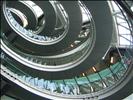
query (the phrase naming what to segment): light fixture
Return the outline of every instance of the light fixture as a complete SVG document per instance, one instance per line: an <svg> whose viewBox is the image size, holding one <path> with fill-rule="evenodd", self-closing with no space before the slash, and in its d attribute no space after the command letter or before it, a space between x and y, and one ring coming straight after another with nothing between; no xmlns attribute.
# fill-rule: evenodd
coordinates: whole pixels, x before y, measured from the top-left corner
<svg viewBox="0 0 133 100"><path fill-rule="evenodd" d="M92 86L90 87L92 92L94 92L94 90Z"/></svg>
<svg viewBox="0 0 133 100"><path fill-rule="evenodd" d="M96 72L96 68L94 67L92 67L93 71Z"/></svg>
<svg viewBox="0 0 133 100"><path fill-rule="evenodd" d="M111 57L110 62L112 65L114 61L114 57Z"/></svg>
<svg viewBox="0 0 133 100"><path fill-rule="evenodd" d="M131 11L133 11L133 5L131 8Z"/></svg>
<svg viewBox="0 0 133 100"><path fill-rule="evenodd" d="M82 73L83 76L85 76L85 73Z"/></svg>
<svg viewBox="0 0 133 100"><path fill-rule="evenodd" d="M74 47L74 45L72 44L69 46Z"/></svg>
<svg viewBox="0 0 133 100"><path fill-rule="evenodd" d="M105 83L103 81L103 86L106 88L107 87Z"/></svg>

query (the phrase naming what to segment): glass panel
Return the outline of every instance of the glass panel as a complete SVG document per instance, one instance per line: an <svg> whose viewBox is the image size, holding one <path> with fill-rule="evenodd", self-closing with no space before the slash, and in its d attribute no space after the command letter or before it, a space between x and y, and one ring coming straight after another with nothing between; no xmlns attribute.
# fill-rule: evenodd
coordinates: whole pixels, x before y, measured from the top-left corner
<svg viewBox="0 0 133 100"><path fill-rule="evenodd" d="M53 81L56 85L56 91L59 93L63 93L64 89L62 88L66 86L65 85L63 81L64 80L53 80Z"/></svg>
<svg viewBox="0 0 133 100"><path fill-rule="evenodd" d="M118 17L122 19L125 19L123 15L120 13L118 14L114 17Z"/></svg>
<svg viewBox="0 0 133 100"><path fill-rule="evenodd" d="M112 72L108 69L106 69L104 70L99 72L99 73L101 76L103 80L106 84L108 86L110 86L115 83L115 81L113 75L112 74L114 73L110 73Z"/></svg>
<svg viewBox="0 0 133 100"><path fill-rule="evenodd" d="M126 28L130 28L129 27L128 23L122 23L122 26L125 26Z"/></svg>
<svg viewBox="0 0 133 100"><path fill-rule="evenodd" d="M119 64L119 62L116 63L110 66L111 70L114 70Z"/></svg>
<svg viewBox="0 0 133 100"><path fill-rule="evenodd" d="M131 45L131 40L130 42L131 38L130 37L129 39L127 35L126 37L120 36L120 45L125 45L123 46Z"/></svg>
<svg viewBox="0 0 133 100"><path fill-rule="evenodd" d="M130 58L131 56L130 52L127 48L125 53L124 54L125 59L126 58Z"/></svg>
<svg viewBox="0 0 133 100"><path fill-rule="evenodd" d="M93 74L88 76L88 77L90 81L91 86L93 87L93 91L95 91L95 92L100 90L104 88L103 83L100 77L97 73Z"/></svg>
<svg viewBox="0 0 133 100"><path fill-rule="evenodd" d="M57 85L55 82L50 82L48 85L51 92L53 92L57 91L58 86Z"/></svg>
<svg viewBox="0 0 133 100"><path fill-rule="evenodd" d="M113 65L113 67L110 68L112 69L113 73L117 73L121 66L121 65L119 62L116 67L116 64L115 65ZM115 66L115 67L114 66Z"/></svg>
<svg viewBox="0 0 133 100"><path fill-rule="evenodd" d="M119 9L115 2L113 1L111 2L113 6L113 8L115 11L119 11Z"/></svg>
<svg viewBox="0 0 133 100"><path fill-rule="evenodd" d="M123 56L121 60L121 63L123 67L127 69L128 66L131 62L131 60L127 58L124 56Z"/></svg>
<svg viewBox="0 0 133 100"><path fill-rule="evenodd" d="M118 17L116 17L117 21L117 23L125 23L126 21L125 20Z"/></svg>
<svg viewBox="0 0 133 100"><path fill-rule="evenodd" d="M123 64L121 62L120 65L121 66L116 74L117 74L117 75L119 79L125 74L126 70Z"/></svg>
<svg viewBox="0 0 133 100"><path fill-rule="evenodd" d="M96 73L94 74L88 76L88 77L90 81L91 82L98 81L96 80L101 80L98 74Z"/></svg>
<svg viewBox="0 0 133 100"><path fill-rule="evenodd" d="M91 83L92 88L93 86L93 91L95 92L100 90L104 88L103 83L101 80L97 80L97 81Z"/></svg>
<svg viewBox="0 0 133 100"><path fill-rule="evenodd" d="M130 30L123 27L119 25L118 24L119 34L130 34Z"/></svg>
<svg viewBox="0 0 133 100"><path fill-rule="evenodd" d="M115 66L112 67L111 65L111 68L114 74L115 73L120 80L121 76L123 76L122 72L121 74L118 73L122 70L123 70L124 67L123 67L121 63L120 62L116 65L118 66L113 67ZM124 70L125 70L126 69L124 69Z"/></svg>
<svg viewBox="0 0 133 100"><path fill-rule="evenodd" d="M91 86L89 82L86 77L79 77L81 78L76 78L80 91L81 94L86 94L91 92Z"/></svg>
<svg viewBox="0 0 133 100"><path fill-rule="evenodd" d="M75 80L73 79L68 79L64 80L66 84L66 86L67 84L70 89L71 93L75 95L80 94L79 90L79 86L77 85Z"/></svg>
<svg viewBox="0 0 133 100"><path fill-rule="evenodd" d="M44 87L45 85L45 80L44 79L40 79L39 81L38 79L38 87L42 89L46 87Z"/></svg>

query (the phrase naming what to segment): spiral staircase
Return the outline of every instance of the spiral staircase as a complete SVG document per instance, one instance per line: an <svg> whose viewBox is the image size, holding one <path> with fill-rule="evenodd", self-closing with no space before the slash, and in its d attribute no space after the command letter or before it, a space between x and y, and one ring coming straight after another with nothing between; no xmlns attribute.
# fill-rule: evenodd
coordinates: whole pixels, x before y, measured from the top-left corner
<svg viewBox="0 0 133 100"><path fill-rule="evenodd" d="M28 99L43 100L51 99L58 100L119 100L124 98L133 93L132 79L133 80L133 1L123 1L119 2L115 1L51 1L20 1L22 0L14 1L6 1L1 1L1 85L1 97L4 95L8 96L17 100L30 100Z"/></svg>

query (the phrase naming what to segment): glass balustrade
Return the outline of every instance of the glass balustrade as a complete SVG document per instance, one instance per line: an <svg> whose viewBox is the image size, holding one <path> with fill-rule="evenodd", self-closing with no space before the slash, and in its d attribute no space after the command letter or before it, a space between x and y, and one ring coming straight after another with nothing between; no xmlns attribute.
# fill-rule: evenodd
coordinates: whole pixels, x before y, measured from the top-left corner
<svg viewBox="0 0 133 100"><path fill-rule="evenodd" d="M12 76L20 81L25 84L35 89L38 89L42 91L43 92L45 92L45 90L53 93L57 93L71 95L78 95L91 93L96 92L111 86L114 84L123 77L129 66L132 60L132 58L128 56L127 58L127 53L126 51L124 55L121 59L121 60L114 64L109 66L105 69L98 72L92 73L94 74L87 75L80 77L75 77L71 79L55 80L48 80L42 79L38 77L36 77L29 75L21 70L19 70L15 64L7 57L2 53L1 59L2 57L2 64L5 66L1 68L3 69L4 67L4 71L8 73ZM129 61L127 64L127 60ZM116 79L115 77L117 77L117 81ZM105 83L106 85L106 86L104 85Z"/></svg>

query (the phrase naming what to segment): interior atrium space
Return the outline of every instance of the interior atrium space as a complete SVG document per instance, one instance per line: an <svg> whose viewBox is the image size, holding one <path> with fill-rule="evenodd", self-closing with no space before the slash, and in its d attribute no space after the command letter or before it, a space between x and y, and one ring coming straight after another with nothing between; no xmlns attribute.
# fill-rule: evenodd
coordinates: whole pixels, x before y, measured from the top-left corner
<svg viewBox="0 0 133 100"><path fill-rule="evenodd" d="M133 1L129 0L116 1L110 0L100 1L96 0L78 0L74 1L52 0L2 0L0 4L1 6L1 33L0 37L1 45L1 89L1 100L133 100Z"/></svg>

